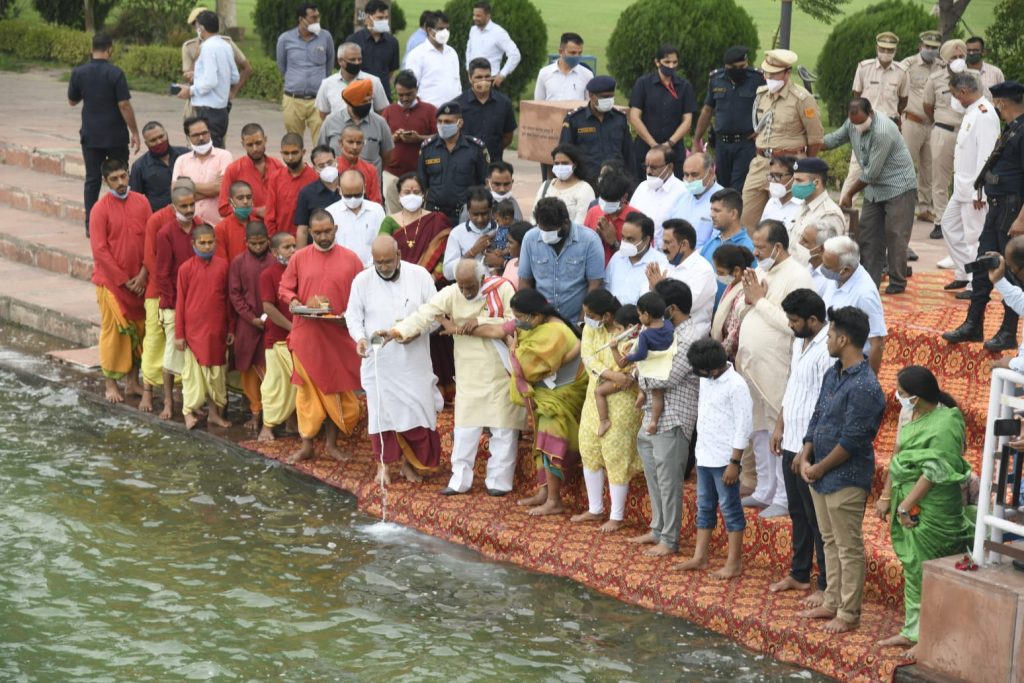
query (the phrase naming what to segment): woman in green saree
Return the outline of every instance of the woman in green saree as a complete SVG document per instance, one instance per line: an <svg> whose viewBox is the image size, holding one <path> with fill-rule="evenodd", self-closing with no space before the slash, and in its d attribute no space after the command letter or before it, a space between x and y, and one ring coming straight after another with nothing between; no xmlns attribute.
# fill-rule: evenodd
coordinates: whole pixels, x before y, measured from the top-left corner
<svg viewBox="0 0 1024 683"><path fill-rule="evenodd" d="M898 372L896 396L905 410L912 410L911 419L900 430L885 487L875 506L877 514L884 520L891 517L891 537L894 550L903 565L905 584L905 624L900 633L879 642L882 647L915 647L918 640L923 563L928 560L964 552L971 544L974 535L973 508L965 507L962 487L971 477L971 468L964 458L965 426L963 417L952 397L941 391L933 374L923 366L909 366ZM913 648L906 653L908 658L914 658Z"/></svg>

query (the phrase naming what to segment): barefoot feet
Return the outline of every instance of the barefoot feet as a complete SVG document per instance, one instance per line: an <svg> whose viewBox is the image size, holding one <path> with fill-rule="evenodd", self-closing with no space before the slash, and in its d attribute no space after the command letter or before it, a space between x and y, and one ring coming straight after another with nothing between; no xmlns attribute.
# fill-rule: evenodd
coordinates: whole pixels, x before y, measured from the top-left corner
<svg viewBox="0 0 1024 683"><path fill-rule="evenodd" d="M840 633L854 630L858 627L857 623L847 621L842 619L837 616L832 619L822 626L823 630L829 633Z"/></svg>
<svg viewBox="0 0 1024 683"><path fill-rule="evenodd" d="M657 541L653 533L649 532L649 533L627 539L629 543L638 544L655 544Z"/></svg>
<svg viewBox="0 0 1024 683"><path fill-rule="evenodd" d="M116 381L108 378L109 379L105 379L105 398L107 402L113 404L121 403L125 400L119 389Z"/></svg>
<svg viewBox="0 0 1024 683"><path fill-rule="evenodd" d="M624 524L622 520L615 520L609 519L598 529L602 533L612 533L617 531L622 528Z"/></svg>
<svg viewBox="0 0 1024 683"><path fill-rule="evenodd" d="M707 558L702 556L694 556L689 560L677 563L673 566L678 570L689 571L700 570L706 568L707 564Z"/></svg>
<svg viewBox="0 0 1024 683"><path fill-rule="evenodd" d="M546 516L564 513L564 508L560 500L548 500L541 505L531 508L527 513L532 516Z"/></svg>
<svg viewBox="0 0 1024 683"><path fill-rule="evenodd" d="M412 483L423 483L423 476L418 473L408 462L403 460L401 468L401 475L408 481Z"/></svg>
<svg viewBox="0 0 1024 683"><path fill-rule="evenodd" d="M261 442L268 442L276 440L276 438L273 432L272 428L264 424L261 429L259 434L256 439Z"/></svg>
<svg viewBox="0 0 1024 683"><path fill-rule="evenodd" d="M650 557L662 557L674 554L676 551L663 543L659 543L648 549L643 554Z"/></svg>
<svg viewBox="0 0 1024 683"><path fill-rule="evenodd" d="M595 522L603 520L603 514L596 514L586 511L585 512L574 515L570 518L570 522L576 523L587 522Z"/></svg>
<svg viewBox="0 0 1024 683"><path fill-rule="evenodd" d="M728 580L739 576L742 572L742 563L740 562L733 563L727 562L722 568L716 571L711 574L712 578L716 580Z"/></svg>
<svg viewBox="0 0 1024 683"><path fill-rule="evenodd" d="M141 412L150 413L153 409L153 398L152 387L146 386L143 392L138 408Z"/></svg>
<svg viewBox="0 0 1024 683"><path fill-rule="evenodd" d="M790 575L788 575L783 579L774 583L769 586L769 591L774 592L783 592L791 590L807 590L811 587L809 583L803 583L798 581Z"/></svg>
<svg viewBox="0 0 1024 683"><path fill-rule="evenodd" d="M198 419L196 415L192 413L184 413L184 423L188 431L194 428L198 422Z"/></svg>
<svg viewBox="0 0 1024 683"><path fill-rule="evenodd" d="M821 607L824 603L824 593L820 590L816 590L800 602L805 608L812 609L817 607Z"/></svg>
<svg viewBox="0 0 1024 683"><path fill-rule="evenodd" d="M811 609L804 610L798 613L798 616L803 618L818 619L832 619L836 617L836 612L823 606L819 606Z"/></svg>
<svg viewBox="0 0 1024 683"><path fill-rule="evenodd" d="M313 443L311 439L303 439L301 447L287 458L286 462L292 464L311 459L314 457Z"/></svg>
<svg viewBox="0 0 1024 683"><path fill-rule="evenodd" d="M547 486L543 486L538 489L536 493L526 498L521 499L517 501L517 505L522 506L535 507L544 504L547 499Z"/></svg>

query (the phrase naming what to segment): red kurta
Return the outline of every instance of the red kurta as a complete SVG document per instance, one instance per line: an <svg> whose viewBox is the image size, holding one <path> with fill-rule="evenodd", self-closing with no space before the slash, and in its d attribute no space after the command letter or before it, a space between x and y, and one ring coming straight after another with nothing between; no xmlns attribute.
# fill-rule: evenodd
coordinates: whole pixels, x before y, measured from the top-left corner
<svg viewBox="0 0 1024 683"><path fill-rule="evenodd" d="M157 231L156 241L156 259L157 267L156 276L160 301L158 306L162 309L170 309L175 308L177 295L177 279L178 271L183 264L194 256L191 234L183 231L177 222L176 218L172 219ZM193 226L201 224L202 219L197 216L193 219Z"/></svg>
<svg viewBox="0 0 1024 683"><path fill-rule="evenodd" d="M365 183L364 196L371 201L381 204L383 203L380 181L376 168L373 164L361 158L357 159L355 164L351 164L343 157L337 157L337 166L339 170L339 174L347 170L354 169L360 171L364 177Z"/></svg>
<svg viewBox="0 0 1024 683"><path fill-rule="evenodd" d="M265 154L265 174L261 176L252 160L246 155L231 162L224 171L218 201L218 211L221 216L225 217L232 214L232 208L229 201L230 186L236 181L245 181L250 185L253 195L253 220L258 219L258 208L266 206L268 197L267 188L268 182L279 169L286 168L281 161Z"/></svg>
<svg viewBox="0 0 1024 683"><path fill-rule="evenodd" d="M223 219L215 226L216 248L216 254L230 263L238 256L247 251L246 238L246 226L233 213L227 217Z"/></svg>
<svg viewBox="0 0 1024 683"><path fill-rule="evenodd" d="M293 328L288 338L288 346L298 358L317 387L325 394L332 394L360 389L360 359L356 352L356 347L346 327L334 321L310 319L297 316L293 320ZM315 294L327 298L333 311L341 314L346 308L353 278L364 269L362 262L353 252L336 244L329 252L322 252L313 244L298 251L292 256L282 278L278 293L280 301L286 306L295 298L306 304Z"/></svg>
<svg viewBox="0 0 1024 683"><path fill-rule="evenodd" d="M270 302L290 321L294 320L288 305L282 303L278 295L280 284L286 268L274 258L272 264L265 269L260 275L260 294L261 302ZM289 331L277 325L268 317L265 323L263 339L265 349L271 349L277 341L286 341Z"/></svg>
<svg viewBox="0 0 1024 683"><path fill-rule="evenodd" d="M226 340L228 334L234 327L233 315L228 299L228 278L229 266L225 260L215 256L209 262L195 256L180 266L177 279L177 300L175 310L175 337L179 340L184 339L200 365L210 367L226 364L227 345Z"/></svg>
<svg viewBox="0 0 1024 683"><path fill-rule="evenodd" d="M264 221L268 229L268 233L271 237L278 232L287 232L295 236L297 228L294 224L294 215L300 190L307 185L319 179L318 173L310 166L304 164L302 171L297 177L293 176L287 166L276 172L268 183L268 196L266 212Z"/></svg>
<svg viewBox="0 0 1024 683"><path fill-rule="evenodd" d="M160 229L170 220L174 220L175 212L173 205L169 204L152 214L146 223L145 230L144 254L143 261L148 273L147 284L144 297L147 299L159 297L160 293L157 278L157 258L156 253L157 235Z"/></svg>
<svg viewBox="0 0 1024 683"><path fill-rule="evenodd" d="M105 287L113 293L126 319L131 320L145 319L144 298L128 290L123 284L138 274L143 265L145 246L145 225L152 212L146 196L130 191L128 196L124 201L107 192L93 207L90 216L90 242L94 263L93 284Z"/></svg>
<svg viewBox="0 0 1024 683"><path fill-rule="evenodd" d="M234 369L245 373L251 366L265 367L265 359L263 341L264 329L253 325L251 321L263 315L260 291L260 274L277 261L267 250L260 258L248 250L232 261L229 270L229 299L237 319L235 339L233 347L232 361Z"/></svg>

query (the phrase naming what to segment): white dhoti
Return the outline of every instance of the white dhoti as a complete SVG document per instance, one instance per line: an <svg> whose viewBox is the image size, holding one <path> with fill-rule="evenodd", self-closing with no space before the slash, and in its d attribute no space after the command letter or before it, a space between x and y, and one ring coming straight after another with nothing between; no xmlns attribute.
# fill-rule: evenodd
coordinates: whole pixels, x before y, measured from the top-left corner
<svg viewBox="0 0 1024 683"><path fill-rule="evenodd" d="M518 438L518 430L502 428L487 428L491 435L489 443L490 456L488 460L485 486L489 489L504 492L512 491L515 470ZM475 462L479 448L479 444L484 427L455 427L453 431L453 445L451 457L452 475L448 486L456 491L465 492L469 490L473 482Z"/></svg>
<svg viewBox="0 0 1024 683"><path fill-rule="evenodd" d="M752 497L767 505L779 505L786 509L788 501L783 477L782 462L782 457L773 455L770 450L770 433L766 430L757 430L752 433L751 440L756 462L757 482Z"/></svg>

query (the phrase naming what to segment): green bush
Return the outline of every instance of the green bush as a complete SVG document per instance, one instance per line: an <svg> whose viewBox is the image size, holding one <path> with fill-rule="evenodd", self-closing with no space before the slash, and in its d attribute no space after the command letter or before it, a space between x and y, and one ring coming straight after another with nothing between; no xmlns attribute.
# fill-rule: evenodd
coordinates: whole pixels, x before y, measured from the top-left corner
<svg viewBox="0 0 1024 683"><path fill-rule="evenodd" d="M658 47L665 43L675 44L679 51L680 72L693 84L699 102L703 100L710 71L721 67L722 56L728 47L739 44L750 47L750 62L756 64L755 55L758 49L758 34L750 15L732 0L639 0L621 14L609 41L607 51L610 74L616 78L621 92L628 94L639 77L654 70L654 58Z"/></svg>
<svg viewBox="0 0 1024 683"><path fill-rule="evenodd" d="M994 21L987 31L988 42L987 46L992 62L996 64L1012 79L1024 76L1024 0L1004 0L995 8Z"/></svg>
<svg viewBox="0 0 1024 683"><path fill-rule="evenodd" d="M827 189L837 192L841 191L842 186L849 171L849 165L851 150L850 145L845 145L831 150L823 150L817 155L829 164L829 175L827 185Z"/></svg>
<svg viewBox="0 0 1024 683"><path fill-rule="evenodd" d="M282 96L283 88L283 79L277 68L275 61L262 56L258 56L249 60L253 68L253 73L243 89L242 93L249 98L279 102Z"/></svg>
<svg viewBox="0 0 1024 683"><path fill-rule="evenodd" d="M181 49L164 46L143 46L137 45L126 48L121 56L115 55L115 61L118 66L123 69L128 77L139 76L161 80L170 83L179 81L181 77Z"/></svg>
<svg viewBox="0 0 1024 683"><path fill-rule="evenodd" d="M45 21L81 30L85 28L84 15L84 0L33 0L34 7ZM95 0L93 13L95 25L102 28L106 18L118 0Z"/></svg>
<svg viewBox="0 0 1024 683"><path fill-rule="evenodd" d="M296 10L299 3L294 0L257 0L253 16L253 21L263 50L271 58L275 57L277 40L280 34L295 27L297 23ZM336 47L353 32L354 0L335 0L319 3L320 25L331 33ZM396 34L406 28L406 21L404 13L397 3L391 2L391 31Z"/></svg>
<svg viewBox="0 0 1024 683"><path fill-rule="evenodd" d="M889 0L849 15L836 24L821 50L817 65L817 80L815 91L833 123L845 118L855 72L859 61L876 56L876 35L884 31L891 31L901 38L895 59L901 60L919 50L919 32L937 29L937 20L920 4L903 0Z"/></svg>
<svg viewBox="0 0 1024 683"><path fill-rule="evenodd" d="M186 34L186 20L196 0L119 0L117 18L108 29L108 33L119 42L143 45L179 45L191 36L191 30Z"/></svg>
<svg viewBox="0 0 1024 683"><path fill-rule="evenodd" d="M534 80L539 69L547 63L547 28L538 10L530 0L492 0L492 20L506 30L521 51L521 62L500 88L502 93L513 99L518 99L522 93ZM458 52L463 62L472 22L473 5L476 0L449 0L443 10L449 18L450 44ZM464 70L460 70L463 86L468 88L468 78Z"/></svg>

